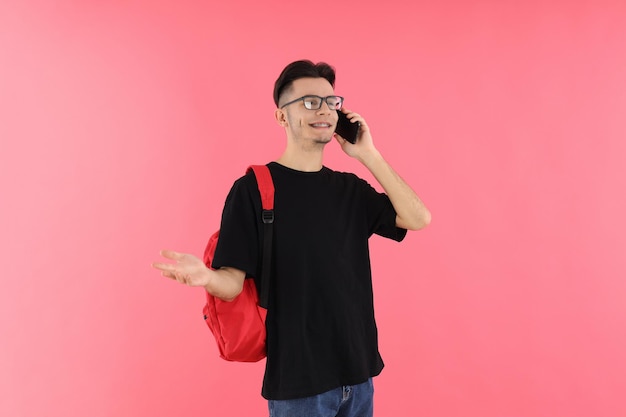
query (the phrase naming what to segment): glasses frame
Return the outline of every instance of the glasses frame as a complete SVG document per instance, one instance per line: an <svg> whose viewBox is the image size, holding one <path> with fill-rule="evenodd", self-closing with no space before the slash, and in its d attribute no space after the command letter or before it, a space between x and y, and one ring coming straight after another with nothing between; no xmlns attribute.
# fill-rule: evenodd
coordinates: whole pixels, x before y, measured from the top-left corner
<svg viewBox="0 0 626 417"><path fill-rule="evenodd" d="M324 103L325 101L330 110L336 110L336 111L340 110L343 105L344 97L336 95L334 95L323 97L315 95L306 95L301 97L284 104L280 107L281 109L291 104L295 103L299 101L304 101L307 97L312 97L320 99L320 103L319 107L315 108L308 108L304 105L307 110L317 110L321 109L323 101ZM329 98L340 98L340 104L338 108L334 106L336 108L331 107L328 101Z"/></svg>

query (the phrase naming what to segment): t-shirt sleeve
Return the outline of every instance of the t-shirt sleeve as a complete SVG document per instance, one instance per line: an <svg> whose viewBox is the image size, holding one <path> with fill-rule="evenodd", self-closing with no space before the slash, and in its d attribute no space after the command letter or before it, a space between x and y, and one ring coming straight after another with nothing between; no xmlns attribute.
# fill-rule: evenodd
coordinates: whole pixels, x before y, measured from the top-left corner
<svg viewBox="0 0 626 417"><path fill-rule="evenodd" d="M259 231L257 226L258 220L255 214L262 212L254 207L257 199L260 207L260 196L253 176L248 175L236 181L228 194L223 211L220 229L220 233L213 261L211 266L216 269L223 267L232 267L245 271L247 276L256 277L257 269L259 253Z"/></svg>
<svg viewBox="0 0 626 417"><path fill-rule="evenodd" d="M367 216L369 231L369 235L376 234L399 242L403 240L406 235L407 230L396 226L396 212L389 198L386 194L378 192L370 185L363 180L363 190L365 205L367 209Z"/></svg>

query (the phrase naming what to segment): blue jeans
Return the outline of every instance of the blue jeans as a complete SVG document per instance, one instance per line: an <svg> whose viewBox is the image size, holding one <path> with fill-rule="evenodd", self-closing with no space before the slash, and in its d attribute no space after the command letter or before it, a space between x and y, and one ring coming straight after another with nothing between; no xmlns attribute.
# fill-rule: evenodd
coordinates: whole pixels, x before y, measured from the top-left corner
<svg viewBox="0 0 626 417"><path fill-rule="evenodd" d="M362 384L351 386L343 386L321 394L310 397L288 400L269 400L268 404L270 417L373 417L373 395L374 391L372 378Z"/></svg>

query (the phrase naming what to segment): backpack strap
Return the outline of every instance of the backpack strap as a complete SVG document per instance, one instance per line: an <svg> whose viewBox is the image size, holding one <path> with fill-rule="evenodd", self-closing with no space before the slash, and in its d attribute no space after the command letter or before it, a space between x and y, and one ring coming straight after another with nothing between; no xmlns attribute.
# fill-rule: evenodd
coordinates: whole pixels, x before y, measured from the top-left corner
<svg viewBox="0 0 626 417"><path fill-rule="evenodd" d="M274 200L274 186L273 182L269 168L265 165L253 165L248 168L247 172L253 170L257 180L258 187L260 192L262 204L264 210L273 210Z"/></svg>
<svg viewBox="0 0 626 417"><path fill-rule="evenodd" d="M248 173L251 169L254 172L260 193L263 210L261 216L264 226L264 241L262 251L263 256L262 258L261 287L260 294L259 305L267 310L269 302L269 291L271 271L273 230L274 214L274 186L269 168L265 165L252 165L247 170Z"/></svg>

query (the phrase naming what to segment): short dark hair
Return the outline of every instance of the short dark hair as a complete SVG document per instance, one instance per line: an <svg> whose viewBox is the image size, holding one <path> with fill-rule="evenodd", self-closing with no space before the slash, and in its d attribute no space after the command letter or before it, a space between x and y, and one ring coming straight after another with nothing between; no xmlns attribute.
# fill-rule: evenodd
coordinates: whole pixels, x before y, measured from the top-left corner
<svg viewBox="0 0 626 417"><path fill-rule="evenodd" d="M279 100L284 91L289 89L294 81L301 78L325 78L334 88L335 78L335 68L324 62L319 62L316 64L309 60L300 60L291 63L285 67L278 78L275 83L273 96L275 104L278 107Z"/></svg>

